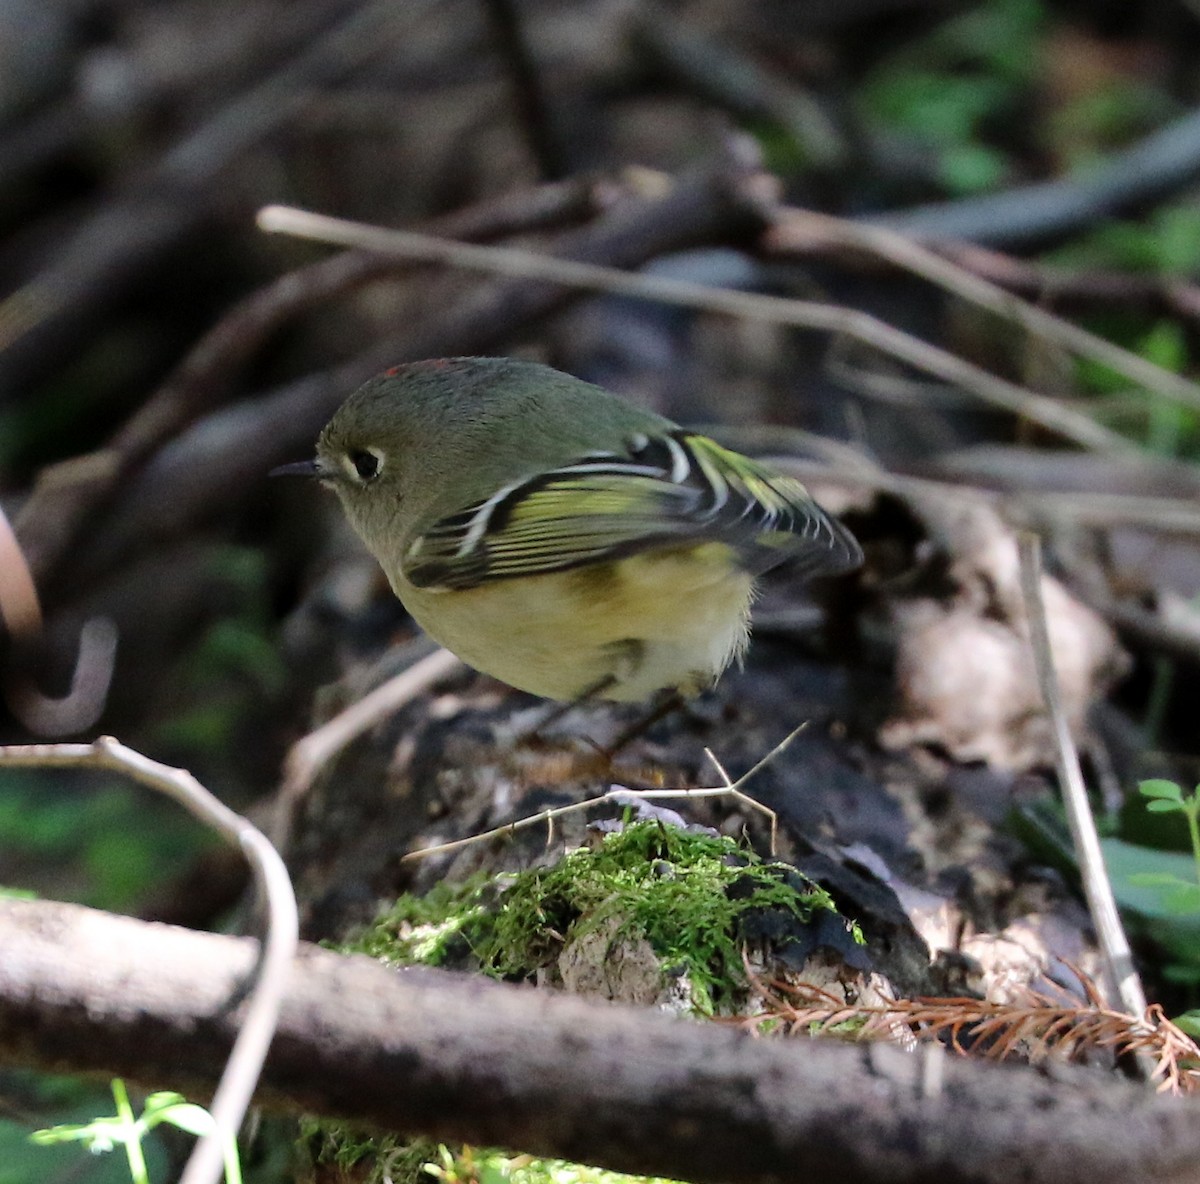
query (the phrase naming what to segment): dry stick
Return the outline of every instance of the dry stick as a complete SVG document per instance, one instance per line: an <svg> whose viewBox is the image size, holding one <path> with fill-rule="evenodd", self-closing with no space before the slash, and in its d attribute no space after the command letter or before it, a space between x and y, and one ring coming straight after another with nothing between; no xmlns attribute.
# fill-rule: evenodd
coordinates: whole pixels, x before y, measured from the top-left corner
<svg viewBox="0 0 1200 1184"><path fill-rule="evenodd" d="M776 812L743 792L740 788L783 752L807 726L807 721L798 727L749 770L735 781L731 781L716 757L706 748L705 752L727 784L721 786L678 789L633 790L622 787L610 790L604 794L565 806L549 808L538 813L473 835L407 853L400 861L413 860L457 850L504 835L509 835L545 822L552 837L554 821L561 817L583 811L606 802L628 805L632 801L697 799L721 796L730 796L767 816L770 821L770 854L775 856L778 824Z"/></svg>
<svg viewBox="0 0 1200 1184"><path fill-rule="evenodd" d="M1200 318L1200 286L1181 279L1110 270L1066 268L1021 258L965 240L938 239L926 242L929 249L973 275L1027 300L1059 305L1133 308L1153 312L1166 312L1193 322ZM861 246L848 247L840 234L808 224L801 233L791 227L785 244L776 244L769 234L763 244L778 250L787 257L828 259L844 265L852 255L861 264L864 252Z"/></svg>
<svg viewBox="0 0 1200 1184"><path fill-rule="evenodd" d="M485 0L482 6L509 80L509 87L522 135L543 179L561 179L569 174L571 155L563 133L564 127L545 84L544 71L540 68L527 36L526 22L515 0Z"/></svg>
<svg viewBox="0 0 1200 1184"><path fill-rule="evenodd" d="M1138 205L1143 206L1163 198L1192 182L1200 170L1200 111L1193 109L1119 152L1113 153L1083 174L1015 186L1000 192L934 203L872 216L869 220L924 238L968 240L992 244L1028 245L1051 238L1059 238Z"/></svg>
<svg viewBox="0 0 1200 1184"><path fill-rule="evenodd" d="M399 970L302 944L257 1098L263 1105L477 1146L506 1146L625 1171L719 1184L794 1184L798 1179L873 1184L1130 1184L1196 1184L1200 1145L1196 1108L1113 1076L1063 1065L1041 1072L948 1058L942 1095L930 1101L915 1056L889 1045L856 1046L837 1040L757 1040L726 1026L673 1019L654 1012L425 968ZM226 1001L254 961L252 941L131 920L52 901L0 901L0 1057L19 1064L129 1076L151 1086L199 1095L215 1079L237 1027Z"/></svg>
<svg viewBox="0 0 1200 1184"><path fill-rule="evenodd" d="M262 833L205 789L189 772L158 763L106 736L90 744L58 744L0 747L0 764L8 767L89 768L113 770L172 798L242 853L249 862L258 891L267 913L266 932L261 944L255 980L248 993L244 1017L211 1103L214 1130L200 1137L181 1177L180 1184L217 1184L223 1172L224 1147L235 1139L257 1085L278 1020L298 942L298 913L289 877L281 857Z"/></svg>
<svg viewBox="0 0 1200 1184"><path fill-rule="evenodd" d="M1031 645L1042 695L1053 730L1056 764L1068 821L1088 905L1107 966L1123 1007L1132 1016L1143 1016L1148 1005L1113 896L1076 751L1061 700L1041 588L1040 539L1027 531L1019 536L1021 585L1029 622Z"/></svg>
<svg viewBox="0 0 1200 1184"><path fill-rule="evenodd" d="M1076 491L1034 490L997 490L963 481L914 476L892 472L873 465L860 455L837 456L831 460L814 460L778 452L779 445L788 446L791 429L771 427L764 433L736 431L730 439L762 441L757 450L772 464L807 482L827 481L842 486L879 490L901 497L934 496L960 498L966 496L1002 509L1008 518L1023 522L1065 518L1078 525L1098 527L1135 526L1154 533L1192 538L1200 535L1200 506L1192 499ZM778 432L780 436L771 448L770 434ZM707 434L724 434L716 426Z"/></svg>
<svg viewBox="0 0 1200 1184"><path fill-rule="evenodd" d="M724 792L743 804L766 814L770 819L769 853L773 859L777 854L778 826L778 813L741 791L738 787L747 782L770 763L790 745L797 735L807 727L807 721L796 728L779 744L735 782L730 777L723 765L709 747L704 748L705 755L713 765L724 782ZM701 796L714 796L714 790L698 791Z"/></svg>
<svg viewBox="0 0 1200 1184"><path fill-rule="evenodd" d="M1081 270L1058 267L1016 257L969 242L942 241L935 244L936 251L974 274L1030 299L1093 305L1110 305L1143 307L1155 312L1161 310L1194 321L1200 313L1200 286L1180 278L1095 269Z"/></svg>
<svg viewBox="0 0 1200 1184"><path fill-rule="evenodd" d="M19 669L4 687L4 698L10 710L31 734L45 738L68 736L90 730L103 715L114 674L119 631L113 621L105 617L95 617L84 622L80 629L77 656L68 691L64 697L46 696L28 676L21 676Z"/></svg>
<svg viewBox="0 0 1200 1184"><path fill-rule="evenodd" d="M1043 514L1048 518L1062 516L1082 525L1111 528L1122 525L1135 525L1155 533L1193 537L1200 534L1200 506L1190 499L1101 493L1090 491L1047 491L1007 494L1001 498L1004 502L1032 514Z"/></svg>
<svg viewBox="0 0 1200 1184"><path fill-rule="evenodd" d="M1194 621L1176 622L1141 609L1134 603L1121 603L1099 588L1076 584L1075 590L1089 607L1106 617L1121 634L1138 644L1184 661L1200 665L1200 629Z"/></svg>
<svg viewBox="0 0 1200 1184"><path fill-rule="evenodd" d="M48 466L39 473L32 493L23 506L16 524L27 546L29 563L45 586L68 556L84 525L106 507L128 474L165 442L203 414L208 414L229 395L230 377L259 349L268 335L299 313L346 292L411 268L410 261L360 252L346 252L290 271L238 301L198 340L160 386L99 451ZM473 241L558 225L602 208L618 187L589 179L568 181L495 196L430 221L428 231Z"/></svg>
<svg viewBox="0 0 1200 1184"><path fill-rule="evenodd" d="M706 285L554 258L522 250L471 245L405 231L388 230L282 206L268 206L259 211L258 224L264 231L394 254L476 270L581 287L753 319L840 334L872 346L946 382L959 384L983 401L1030 420L1086 448L1116 453L1137 453L1141 450L1124 438L1047 397L1029 391L855 309L710 287Z"/></svg>
<svg viewBox="0 0 1200 1184"><path fill-rule="evenodd" d="M366 695L339 714L295 743L288 752L284 764L284 781L278 796L270 835L278 849L285 850L290 839L291 827L297 805L310 788L321 769L353 740L377 723L394 713L439 681L463 667L462 661L446 649L437 649Z"/></svg>
<svg viewBox="0 0 1200 1184"><path fill-rule="evenodd" d="M1021 298L955 264L900 233L882 227L853 223L815 212L785 209L777 213L777 220L766 237L768 247L785 247L794 239L805 241L812 228L844 243L867 250L955 294L1081 356L1095 360L1137 384L1189 408L1200 409L1200 386Z"/></svg>

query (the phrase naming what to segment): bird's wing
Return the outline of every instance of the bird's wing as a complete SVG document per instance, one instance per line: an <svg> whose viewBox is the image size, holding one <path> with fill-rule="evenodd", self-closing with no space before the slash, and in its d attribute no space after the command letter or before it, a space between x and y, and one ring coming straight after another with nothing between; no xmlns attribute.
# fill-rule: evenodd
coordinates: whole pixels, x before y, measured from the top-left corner
<svg viewBox="0 0 1200 1184"><path fill-rule="evenodd" d="M731 547L745 570L756 573L790 560L799 561L806 575L831 574L851 569L862 560L858 544L846 529L824 513L799 482L698 435L683 431L631 438L627 453L599 452L508 485L486 499L436 521L408 545L403 558L403 573L412 584L425 588L466 589L494 580L557 572L688 541L718 541Z"/></svg>

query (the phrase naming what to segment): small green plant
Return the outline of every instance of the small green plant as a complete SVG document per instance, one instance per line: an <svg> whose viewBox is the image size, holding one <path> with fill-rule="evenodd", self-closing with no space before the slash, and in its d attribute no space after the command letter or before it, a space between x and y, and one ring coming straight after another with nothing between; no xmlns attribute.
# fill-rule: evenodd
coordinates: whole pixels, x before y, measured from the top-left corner
<svg viewBox="0 0 1200 1184"><path fill-rule="evenodd" d="M151 1184L142 1147L143 1138L156 1126L166 1123L198 1137L210 1133L214 1128L214 1121L210 1113L201 1106L187 1102L180 1094L169 1092L154 1093L147 1098L140 1118L135 1116L123 1080L114 1078L112 1089L117 1113L110 1117L98 1117L88 1123L58 1126L33 1132L29 1138L36 1143L47 1146L68 1142L80 1142L90 1151L97 1154L112 1150L119 1145L125 1148L130 1174L134 1184ZM241 1171L235 1142L231 1137L224 1150L226 1184L241 1184Z"/></svg>
<svg viewBox="0 0 1200 1184"><path fill-rule="evenodd" d="M1131 882L1147 887L1155 887L1160 890L1164 909L1179 915L1200 911L1200 785L1187 796L1178 784L1164 779L1151 779L1139 783L1139 792L1147 799L1146 810L1153 813L1180 813L1184 815L1188 827L1195 867L1195 880L1170 872L1145 872L1131 877Z"/></svg>

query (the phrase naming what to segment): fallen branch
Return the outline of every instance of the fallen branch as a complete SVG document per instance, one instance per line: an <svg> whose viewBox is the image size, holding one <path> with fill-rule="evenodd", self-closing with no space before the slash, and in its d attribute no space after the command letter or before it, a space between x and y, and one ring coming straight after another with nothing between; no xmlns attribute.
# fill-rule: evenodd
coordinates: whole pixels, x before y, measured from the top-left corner
<svg viewBox="0 0 1200 1184"><path fill-rule="evenodd" d="M1063 237L1127 209L1162 199L1179 190L1200 173L1200 111L1190 111L1081 175L1019 186L997 193L929 204L864 219L922 239L950 239L1012 247Z"/></svg>
<svg viewBox="0 0 1200 1184"><path fill-rule="evenodd" d="M1200 387L1195 383L1042 308L1018 298L997 285L903 235L882 227L839 219L813 211L782 208L766 238L767 249L785 253L791 243L805 243L813 235L824 236L871 253L938 286L961 299L1021 326L1025 331L1081 357L1097 362L1133 383L1187 408L1200 408Z"/></svg>
<svg viewBox="0 0 1200 1184"><path fill-rule="evenodd" d="M1055 1067L1052 1089L1042 1072L944 1058L940 1087L922 1074L920 1059L890 1046L756 1040L730 1029L428 970L393 972L371 961L303 945L259 1091L258 1101L442 1139L512 1147L635 1171L730 1184L789 1184L798 1179L852 1179L858 1184L1005 1184L1017 1177L1029 1184L1195 1183L1200 1141L1195 1107L1112 1077ZM237 988L255 958L254 942L148 924L54 902L0 901L0 1057L45 1068L104 1071L197 1094L212 1087L238 1026Z"/></svg>

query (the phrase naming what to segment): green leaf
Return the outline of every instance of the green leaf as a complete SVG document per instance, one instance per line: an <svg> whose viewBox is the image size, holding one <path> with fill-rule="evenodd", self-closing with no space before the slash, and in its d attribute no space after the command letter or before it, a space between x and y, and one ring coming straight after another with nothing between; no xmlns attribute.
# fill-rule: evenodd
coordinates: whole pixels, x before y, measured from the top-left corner
<svg viewBox="0 0 1200 1184"><path fill-rule="evenodd" d="M1162 813L1181 812L1185 809L1182 802L1171 801L1159 799L1151 801L1146 804L1146 811L1153 813Z"/></svg>
<svg viewBox="0 0 1200 1184"><path fill-rule="evenodd" d="M1176 886L1164 886L1164 904L1178 916L1184 918L1193 917L1200 912L1200 883L1183 881Z"/></svg>
<svg viewBox="0 0 1200 1184"><path fill-rule="evenodd" d="M981 192L998 187L1006 178L1009 172L1007 160L1001 152L986 145L970 143L949 147L942 153L938 170L940 178L950 192L960 194Z"/></svg>
<svg viewBox="0 0 1200 1184"><path fill-rule="evenodd" d="M1200 963L1200 913L1181 916L1173 898L1176 882L1195 886L1195 861L1193 855L1144 847L1113 838L1101 839L1105 862L1118 903L1123 910L1129 910L1149 920L1169 922L1170 928L1198 950L1196 961ZM1156 885L1136 882L1146 875L1167 876L1167 880Z"/></svg>
<svg viewBox="0 0 1200 1184"><path fill-rule="evenodd" d="M1188 885L1189 881L1183 879L1176 874L1165 872L1133 872L1126 877L1130 885L1151 887L1158 886L1171 886Z"/></svg>
<svg viewBox="0 0 1200 1184"><path fill-rule="evenodd" d="M1187 340L1182 326L1174 321L1163 319L1158 321L1144 337L1139 351L1144 358L1164 368L1177 372L1183 371L1188 359Z"/></svg>
<svg viewBox="0 0 1200 1184"><path fill-rule="evenodd" d="M99 1150L109 1150L112 1144L110 1135L101 1132L98 1124L105 1121L112 1122L117 1120L107 1119L100 1119L84 1124L65 1124L33 1131L29 1136L30 1140L39 1145L48 1146L71 1141L85 1141L92 1145L99 1143L94 1149Z"/></svg>
<svg viewBox="0 0 1200 1184"><path fill-rule="evenodd" d="M1200 1010L1192 1009L1174 1018L1173 1022L1188 1035L1194 1038L1200 1038Z"/></svg>
<svg viewBox="0 0 1200 1184"><path fill-rule="evenodd" d="M215 1128L215 1122L209 1111L199 1105L190 1103L178 1103L164 1111L161 1120L198 1137L208 1134Z"/></svg>
<svg viewBox="0 0 1200 1184"><path fill-rule="evenodd" d="M1183 791L1177 783L1164 779L1147 779L1139 783L1139 792L1145 797L1157 799L1168 799L1179 803L1183 802Z"/></svg>

